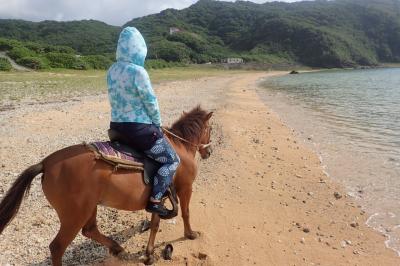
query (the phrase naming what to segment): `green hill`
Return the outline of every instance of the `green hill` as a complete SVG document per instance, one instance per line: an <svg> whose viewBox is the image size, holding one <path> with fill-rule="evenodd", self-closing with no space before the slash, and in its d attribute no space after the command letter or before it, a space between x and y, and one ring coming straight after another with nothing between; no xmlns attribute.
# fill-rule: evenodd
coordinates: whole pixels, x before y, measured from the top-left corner
<svg viewBox="0 0 400 266"><path fill-rule="evenodd" d="M120 31L120 27L112 26L100 21L88 20L65 22L48 21L36 22L32 22L21 20L0 19L0 37L19 40L22 41L27 41L56 46L68 46L82 54L87 55L101 54L114 52L117 39Z"/></svg>
<svg viewBox="0 0 400 266"><path fill-rule="evenodd" d="M400 62L400 9L398 0L359 0L315 1L288 3L275 2L262 4L240 1L235 3L206 0L201 0L194 5L181 11L170 9L157 14L135 19L125 24L138 27L150 39L151 56L157 56L161 46L184 44L182 58L189 54L191 61L197 61L196 55L201 52L205 60L217 60L225 56L240 56L248 60L266 62L275 61L295 61L306 65L324 67L338 67L358 65L373 65L379 62ZM176 27L185 31L176 35L168 36L168 27ZM201 43L202 51L196 50L191 43Z"/></svg>
<svg viewBox="0 0 400 266"><path fill-rule="evenodd" d="M290 3L270 2L263 4L242 1L232 2L225 2L209 0L200 0L195 4L183 10L168 9L156 14L134 19L128 22L124 26L135 26L144 34L149 46L149 58L171 61L203 63L208 62L218 62L225 57L241 57L247 62L251 61L263 63L296 63L319 67L343 67L359 65L375 65L382 62L400 62L400 0L358 0L310 1ZM63 22L45 21L37 23L18 20L0 20L0 37L37 42L44 45L69 46L82 55L107 54L114 53L120 27L111 26L99 21L83 21ZM169 32L172 26L181 30L173 34Z"/></svg>

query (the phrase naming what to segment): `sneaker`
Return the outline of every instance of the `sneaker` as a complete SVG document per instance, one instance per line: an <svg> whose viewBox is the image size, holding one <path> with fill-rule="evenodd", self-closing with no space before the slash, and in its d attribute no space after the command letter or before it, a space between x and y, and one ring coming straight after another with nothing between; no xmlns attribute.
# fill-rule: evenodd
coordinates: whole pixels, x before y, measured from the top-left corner
<svg viewBox="0 0 400 266"><path fill-rule="evenodd" d="M155 213L159 215L161 219L162 218L165 217L169 214L169 210L160 202L153 202L149 201L146 207L146 211L147 211L151 213Z"/></svg>

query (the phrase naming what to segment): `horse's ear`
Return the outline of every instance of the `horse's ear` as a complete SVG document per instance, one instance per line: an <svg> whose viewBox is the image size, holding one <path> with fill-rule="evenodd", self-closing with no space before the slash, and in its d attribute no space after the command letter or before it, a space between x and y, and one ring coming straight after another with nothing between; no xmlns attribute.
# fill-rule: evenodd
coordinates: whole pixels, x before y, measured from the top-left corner
<svg viewBox="0 0 400 266"><path fill-rule="evenodd" d="M211 112L207 114L205 121L207 121L212 117L213 113L214 112Z"/></svg>

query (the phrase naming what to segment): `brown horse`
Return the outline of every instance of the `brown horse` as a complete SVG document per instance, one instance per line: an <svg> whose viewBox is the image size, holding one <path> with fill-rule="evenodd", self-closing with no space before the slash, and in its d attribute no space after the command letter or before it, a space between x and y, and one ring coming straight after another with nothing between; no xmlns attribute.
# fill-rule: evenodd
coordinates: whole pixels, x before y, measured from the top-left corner
<svg viewBox="0 0 400 266"><path fill-rule="evenodd" d="M115 170L108 163L96 159L93 152L89 151L85 145L76 145L62 149L48 156L41 162L26 169L16 180L0 204L0 234L17 213L24 195L28 193L32 181L36 175L42 173L42 188L47 199L57 212L61 225L58 233L49 246L53 265L62 265L62 255L81 229L83 235L107 246L111 254L116 255L123 250L117 242L99 232L96 222L97 205L101 205L116 208L122 210L134 211L144 209L150 195L151 187L144 184L142 177L143 173L135 173L129 170ZM173 181L179 198L184 224L184 236L190 239L196 239L197 233L191 229L189 218L189 204L192 192L192 185L197 173L197 163L195 159L197 150L203 159L207 159L211 153L210 145L202 145L210 143L210 133L211 129L209 123L212 113L206 112L198 106L188 113L184 113L172 126L167 134L170 141L182 160ZM146 251L147 257L145 264L152 264L154 260L154 243L160 220L159 216L152 214L150 226L150 235Z"/></svg>

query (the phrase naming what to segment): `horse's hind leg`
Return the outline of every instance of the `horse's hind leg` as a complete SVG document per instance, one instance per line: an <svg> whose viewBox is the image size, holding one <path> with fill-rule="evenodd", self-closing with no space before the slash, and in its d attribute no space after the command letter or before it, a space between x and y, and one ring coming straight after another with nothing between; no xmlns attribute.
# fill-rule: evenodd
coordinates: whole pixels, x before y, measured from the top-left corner
<svg viewBox="0 0 400 266"><path fill-rule="evenodd" d="M82 234L87 237L94 240L107 247L108 248L110 253L115 256L119 254L119 253L123 251L123 248L115 241L110 238L107 237L101 233L98 229L96 220L97 212L97 205L92 215L82 229Z"/></svg>
<svg viewBox="0 0 400 266"><path fill-rule="evenodd" d="M49 246L51 254L52 260L52 265L62 265L62 257L67 247L71 243L90 217L96 205L92 204L79 205L70 198L64 198L63 204L53 204L58 202L48 200L53 206L57 212L60 222L60 227L59 231L54 239Z"/></svg>
<svg viewBox="0 0 400 266"><path fill-rule="evenodd" d="M64 221L60 219L61 225L58 233L54 239L51 243L49 247L51 252L52 264L54 266L62 266L62 257L65 251L68 246L74 239L83 225L85 221L83 221L80 223L78 219L76 220L68 219L68 221Z"/></svg>

